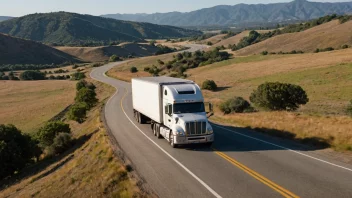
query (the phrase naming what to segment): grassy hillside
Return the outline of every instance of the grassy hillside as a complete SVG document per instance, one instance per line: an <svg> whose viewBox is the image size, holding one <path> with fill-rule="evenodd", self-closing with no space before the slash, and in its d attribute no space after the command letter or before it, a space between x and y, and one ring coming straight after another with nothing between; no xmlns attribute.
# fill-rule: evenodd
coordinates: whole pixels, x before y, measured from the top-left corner
<svg viewBox="0 0 352 198"><path fill-rule="evenodd" d="M4 16L0 16L0 22L3 21L13 18L13 17Z"/></svg>
<svg viewBox="0 0 352 198"><path fill-rule="evenodd" d="M12 35L18 37L47 43L63 45L97 45L108 44L113 41L115 42L134 41L141 41L146 38L150 38L154 39L192 36L200 33L201 32L169 26L153 25L155 24L122 21L93 16L62 12L55 12L57 13L33 14L5 21L0 23L0 32Z"/></svg>
<svg viewBox="0 0 352 198"><path fill-rule="evenodd" d="M33 131L37 129L45 122L60 112L69 105L73 103L75 95L75 82L71 81L57 81L52 80L48 81L0 81L0 113L0 123L5 124L15 124L20 129L27 132Z"/></svg>
<svg viewBox="0 0 352 198"><path fill-rule="evenodd" d="M0 197L156 197L139 188L143 182L139 181L134 171L127 168L128 160L119 158L114 154L114 150L119 148L112 144L105 130L102 122L100 121L101 103L87 115L87 120L82 124L71 122L69 123L73 134L77 141L73 147L61 155L40 162L30 167L28 167L19 174L8 180L1 182L0 193ZM101 101L107 98L114 92L114 89L100 83L96 82L99 100ZM41 114L41 109L37 109L37 114Z"/></svg>
<svg viewBox="0 0 352 198"><path fill-rule="evenodd" d="M6 35L0 33L0 65L7 64L52 64L52 63L56 64L60 64L66 62L81 62L74 57L63 52L37 42L30 41L17 38Z"/></svg>
<svg viewBox="0 0 352 198"><path fill-rule="evenodd" d="M239 50L234 53L237 55L245 55L258 54L263 51L274 52L289 52L293 50L301 50L305 52L312 52L317 48L321 49L329 47L332 47L336 49L341 48L341 46L346 44L351 46L352 40L350 35L352 34L352 20L341 24L339 20L335 20L330 22L319 25L301 32L292 33L288 33L276 36L255 44L249 46Z"/></svg>
<svg viewBox="0 0 352 198"><path fill-rule="evenodd" d="M247 36L248 36L250 31L246 30L247 31L244 31L236 35L226 39L224 39L212 46L213 47L208 49L213 49L213 48L221 46L228 47L229 44L234 45L234 44L237 45L241 39ZM271 30L255 30L259 33L265 33Z"/></svg>
<svg viewBox="0 0 352 198"><path fill-rule="evenodd" d="M76 57L86 62L104 61L108 60L110 56L115 55L122 57L126 57L130 55L137 56L137 57L150 56L154 54L158 49L156 46L146 44L126 43L128 44L124 44L116 46L93 47L57 47L55 48L59 50Z"/></svg>

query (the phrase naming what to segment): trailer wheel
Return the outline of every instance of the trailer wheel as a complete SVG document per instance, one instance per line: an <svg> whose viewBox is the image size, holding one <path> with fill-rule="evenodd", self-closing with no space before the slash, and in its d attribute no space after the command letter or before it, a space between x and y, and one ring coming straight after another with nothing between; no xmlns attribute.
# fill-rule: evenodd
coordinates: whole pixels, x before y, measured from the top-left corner
<svg viewBox="0 0 352 198"><path fill-rule="evenodd" d="M157 136L157 131L156 133L157 128L156 130L156 124L153 124L152 127L154 136Z"/></svg>
<svg viewBox="0 0 352 198"><path fill-rule="evenodd" d="M160 132L160 128L159 124L155 124L156 132L156 136L159 140L161 137Z"/></svg>

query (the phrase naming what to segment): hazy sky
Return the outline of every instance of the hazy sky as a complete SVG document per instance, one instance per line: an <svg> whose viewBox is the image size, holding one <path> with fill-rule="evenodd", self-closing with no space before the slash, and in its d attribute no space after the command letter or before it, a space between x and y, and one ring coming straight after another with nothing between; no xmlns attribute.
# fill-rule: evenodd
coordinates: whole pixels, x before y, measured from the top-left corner
<svg viewBox="0 0 352 198"><path fill-rule="evenodd" d="M180 11L185 12L217 5L234 5L240 3L254 4L263 3L268 4L266 3L287 2L291 0L169 0L96 0L0 0L0 16L20 16L36 12L40 13L45 12L64 11L96 15L116 13L150 13L161 12ZM341 2L346 0L312 0L310 1L331 2Z"/></svg>

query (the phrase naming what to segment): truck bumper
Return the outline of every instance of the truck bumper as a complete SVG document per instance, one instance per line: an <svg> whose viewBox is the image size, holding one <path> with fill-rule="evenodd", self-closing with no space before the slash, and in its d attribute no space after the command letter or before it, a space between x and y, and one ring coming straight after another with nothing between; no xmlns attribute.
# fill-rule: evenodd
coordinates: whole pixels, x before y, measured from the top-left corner
<svg viewBox="0 0 352 198"><path fill-rule="evenodd" d="M214 141L214 134L209 134L211 135L197 136L174 136L174 143L178 145L185 144L192 144L205 143L209 143Z"/></svg>

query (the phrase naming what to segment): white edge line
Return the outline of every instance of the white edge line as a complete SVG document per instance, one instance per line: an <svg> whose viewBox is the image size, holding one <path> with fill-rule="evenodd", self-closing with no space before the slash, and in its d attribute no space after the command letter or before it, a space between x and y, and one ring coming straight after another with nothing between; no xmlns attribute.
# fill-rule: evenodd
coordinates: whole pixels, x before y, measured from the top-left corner
<svg viewBox="0 0 352 198"><path fill-rule="evenodd" d="M337 167L350 171L352 171L352 169L342 166L326 161L309 155L293 150L286 147L281 146L273 143L269 142L253 137L237 132L218 125L219 124L214 124L216 127L232 132L245 137L259 141L264 143L278 147L295 153L301 155L324 163Z"/></svg>
<svg viewBox="0 0 352 198"><path fill-rule="evenodd" d="M171 155L161 147L154 141L149 137L136 125L133 122L129 117L123 108L122 109L122 110L127 118L138 130L141 133L150 141L157 147L165 154L175 162L181 167L195 179L202 185L211 193L216 197L219 198L223 198L217 193L209 186L192 172L180 162ZM114 95L107 101L107 105L111 99L118 93L118 90L115 86L116 91ZM101 82L103 82L91 76L91 72L90 74L91 78L92 78ZM109 78L110 77L106 76L105 72L102 74L107 77ZM126 94L128 93L127 91Z"/></svg>

